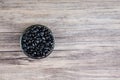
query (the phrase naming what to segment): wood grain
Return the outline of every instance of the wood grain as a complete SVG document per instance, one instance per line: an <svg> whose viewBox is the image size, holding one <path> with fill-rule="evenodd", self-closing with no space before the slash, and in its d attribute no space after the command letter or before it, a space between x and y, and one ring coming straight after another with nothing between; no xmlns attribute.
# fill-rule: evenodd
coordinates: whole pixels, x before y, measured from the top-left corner
<svg viewBox="0 0 120 80"><path fill-rule="evenodd" d="M0 0L0 80L64 80L120 80L120 23L120 0ZM44 59L38 60L34 60L29 58L24 55L20 47L20 42L19 44L20 37L23 31L29 26L35 24L40 24L48 26L52 30L55 37L55 48L52 54L48 57Z"/></svg>

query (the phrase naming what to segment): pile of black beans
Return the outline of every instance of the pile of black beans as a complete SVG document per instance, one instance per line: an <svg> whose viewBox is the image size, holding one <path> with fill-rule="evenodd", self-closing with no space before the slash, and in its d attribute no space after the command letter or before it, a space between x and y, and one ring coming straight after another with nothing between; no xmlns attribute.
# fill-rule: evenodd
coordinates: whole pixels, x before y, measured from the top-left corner
<svg viewBox="0 0 120 80"><path fill-rule="evenodd" d="M41 25L33 25L29 27L28 27L23 34L21 38L21 46L25 54L29 57L37 59L40 58L44 58L48 56L53 50L54 46L54 38L51 31L48 27Z"/></svg>

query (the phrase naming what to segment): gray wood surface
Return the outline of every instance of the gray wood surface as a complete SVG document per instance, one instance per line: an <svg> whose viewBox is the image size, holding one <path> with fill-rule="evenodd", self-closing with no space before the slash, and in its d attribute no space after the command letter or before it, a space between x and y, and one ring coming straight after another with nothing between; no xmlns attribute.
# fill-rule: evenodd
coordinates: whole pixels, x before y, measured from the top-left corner
<svg viewBox="0 0 120 80"><path fill-rule="evenodd" d="M0 0L0 80L120 80L120 0ZM33 24L40 24L48 26L52 30L55 37L55 48L52 54L48 57L44 59L39 60L35 60L31 59L24 55L20 47L19 39L24 29Z"/></svg>

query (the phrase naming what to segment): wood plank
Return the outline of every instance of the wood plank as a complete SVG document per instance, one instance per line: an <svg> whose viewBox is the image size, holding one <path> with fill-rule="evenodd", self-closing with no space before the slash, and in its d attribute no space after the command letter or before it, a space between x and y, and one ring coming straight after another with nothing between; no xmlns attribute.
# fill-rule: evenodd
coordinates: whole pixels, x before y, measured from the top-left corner
<svg viewBox="0 0 120 80"><path fill-rule="evenodd" d="M64 80L62 79L69 80L120 80L120 37L120 0L0 0L0 80ZM55 49L51 55L44 59L36 60L28 58L22 51L20 47L20 37L25 29L29 26L35 24L41 24L49 27L52 31L55 38Z"/></svg>

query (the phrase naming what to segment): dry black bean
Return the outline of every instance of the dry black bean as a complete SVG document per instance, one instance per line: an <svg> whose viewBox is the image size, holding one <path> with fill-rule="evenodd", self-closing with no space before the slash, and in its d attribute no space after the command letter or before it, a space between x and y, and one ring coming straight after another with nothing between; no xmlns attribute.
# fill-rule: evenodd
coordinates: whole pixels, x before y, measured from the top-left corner
<svg viewBox="0 0 120 80"><path fill-rule="evenodd" d="M50 29L49 28L42 25L33 25L29 27L28 27L23 34L21 38L21 46L25 54L29 57L36 59L44 58L48 56L53 50L54 46L54 38Z"/></svg>

